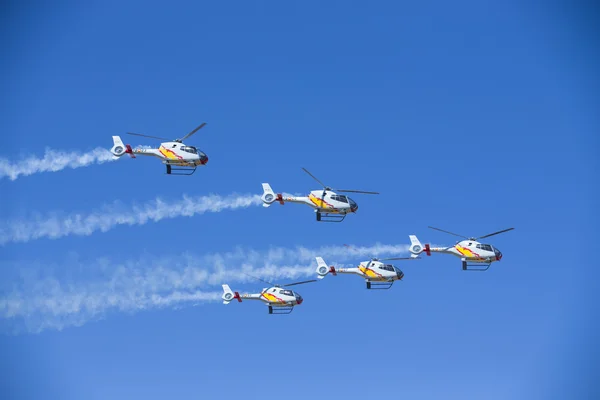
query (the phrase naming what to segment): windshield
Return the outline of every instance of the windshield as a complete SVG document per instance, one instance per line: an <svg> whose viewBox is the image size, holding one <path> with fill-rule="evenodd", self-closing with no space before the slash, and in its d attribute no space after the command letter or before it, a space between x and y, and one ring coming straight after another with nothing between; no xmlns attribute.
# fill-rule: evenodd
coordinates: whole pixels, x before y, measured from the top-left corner
<svg viewBox="0 0 600 400"><path fill-rule="evenodd" d="M292 296L294 296L293 292L290 290L282 290L279 292L283 295Z"/></svg>
<svg viewBox="0 0 600 400"><path fill-rule="evenodd" d="M181 150L189 153L195 154L197 153L197 149L195 147L191 146L183 146L182 145Z"/></svg>
<svg viewBox="0 0 600 400"><path fill-rule="evenodd" d="M404 277L404 273L399 269L400 268L394 267L394 269L398 278L398 279L402 279Z"/></svg>
<svg viewBox="0 0 600 400"><path fill-rule="evenodd" d="M343 203L348 203L347 197L343 195L333 195L331 196L332 200L334 200L339 201Z"/></svg>

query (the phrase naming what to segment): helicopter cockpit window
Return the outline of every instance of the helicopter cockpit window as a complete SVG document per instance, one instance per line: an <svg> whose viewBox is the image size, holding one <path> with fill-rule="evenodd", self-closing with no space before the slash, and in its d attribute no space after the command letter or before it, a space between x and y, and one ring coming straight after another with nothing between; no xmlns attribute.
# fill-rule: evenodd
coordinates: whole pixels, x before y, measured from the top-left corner
<svg viewBox="0 0 600 400"><path fill-rule="evenodd" d="M479 249L486 251L490 251L493 252L493 249L491 245L487 244L478 244L476 247Z"/></svg>
<svg viewBox="0 0 600 400"><path fill-rule="evenodd" d="M192 146L183 146L182 145L181 150L189 153L196 154L197 152L196 148Z"/></svg>
<svg viewBox="0 0 600 400"><path fill-rule="evenodd" d="M348 203L346 196L342 195L333 195L332 194L331 199L337 201L344 203Z"/></svg>
<svg viewBox="0 0 600 400"><path fill-rule="evenodd" d="M282 295L293 296L293 292L290 290L281 290L280 292Z"/></svg>
<svg viewBox="0 0 600 400"><path fill-rule="evenodd" d="M394 269L393 266L389 265L382 265L378 267L380 268L380 269L388 271L392 271L393 273Z"/></svg>

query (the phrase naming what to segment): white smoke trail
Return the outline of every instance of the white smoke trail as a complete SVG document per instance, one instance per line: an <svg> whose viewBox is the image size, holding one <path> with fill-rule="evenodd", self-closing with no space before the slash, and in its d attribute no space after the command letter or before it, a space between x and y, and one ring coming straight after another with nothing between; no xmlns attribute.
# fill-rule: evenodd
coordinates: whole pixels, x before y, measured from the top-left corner
<svg viewBox="0 0 600 400"><path fill-rule="evenodd" d="M54 172L69 168L73 169L87 166L93 164L101 164L119 159L111 154L109 150L102 148L97 148L93 150L85 153L77 152L69 152L47 149L43 157L41 158L30 156L20 162L12 163L4 158L0 158L0 179L7 177L12 181L16 180L19 176L26 176L42 172Z"/></svg>
<svg viewBox="0 0 600 400"><path fill-rule="evenodd" d="M129 209L125 209L116 202L111 205L104 206L102 210L87 214L74 213L63 216L54 214L44 217L36 217L29 219L21 219L4 221L0 221L0 245L12 242L26 242L42 238L55 239L69 235L88 236L97 231L105 232L119 225L143 225L149 222L155 222L165 219L183 216L191 216L211 212L215 213L225 210L233 210L262 204L259 195L241 195L233 194L226 197L215 195L196 197L183 196L183 200L172 202L167 202L158 198L143 205L134 205Z"/></svg>
<svg viewBox="0 0 600 400"><path fill-rule="evenodd" d="M132 313L140 310L175 307L185 303L195 305L202 303L220 301L221 292L205 292L201 291L185 292L174 291L167 294L147 293L113 293L109 291L87 291L67 290L57 287L52 292L42 293L26 299L15 296L0 300L0 307L5 318L22 317L21 326L14 326L11 330L13 334L22 332L39 333L48 329L61 330L69 326L81 326L87 322L103 318L108 310L112 309L117 311Z"/></svg>
<svg viewBox="0 0 600 400"><path fill-rule="evenodd" d="M358 247L353 252L342 246L334 246L311 249L303 247L289 248L276 248L265 251L239 248L231 252L198 256L189 254L182 257L164 256L160 258L148 255L126 262L103 259L91 263L79 262L61 263L57 270L67 274L71 278L39 277L50 269L47 265L40 266L35 272L20 264L18 269L13 266L4 266L0 270L19 270L21 275L15 279L0 279L0 327L2 331L16 333L26 332L36 333L49 329L59 330L71 326L80 326L90 321L102 318L111 312L133 312L164 307L176 307L189 304L200 304L219 301L221 294L219 285L229 283L234 288L245 282L252 282L251 291L261 289L265 284L253 280L248 274L281 283L302 277L315 276L316 262L314 256L322 256L331 265L344 266L339 262L351 260L353 265L361 261L357 256L386 255L396 255L407 252L408 245L390 245L376 244L369 247ZM111 278L99 281L93 277L99 272ZM76 280L72 279L73 274L78 275ZM219 292L212 289L219 286Z"/></svg>

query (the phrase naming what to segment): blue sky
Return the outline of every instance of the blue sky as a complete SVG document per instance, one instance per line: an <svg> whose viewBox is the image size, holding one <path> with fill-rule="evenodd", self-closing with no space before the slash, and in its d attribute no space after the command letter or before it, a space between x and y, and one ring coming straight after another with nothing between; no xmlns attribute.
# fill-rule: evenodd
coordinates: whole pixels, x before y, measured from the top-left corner
<svg viewBox="0 0 600 400"><path fill-rule="evenodd" d="M598 74L589 20L569 9L516 2L422 2L418 4L321 2L152 3L106 2L6 6L0 24L4 62L0 66L0 126L5 144L0 151L0 164L13 168L18 161L42 158L47 150L85 154L112 146L111 136L118 134L134 146L156 144L151 139L125 138L127 130L175 139L206 120L207 126L188 142L207 152L210 162L190 178L167 176L158 159L129 159L0 180L0 350L0 392L11 398L153 399L226 396L252 398L276 393L288 398L402 396L413 399L521 399L584 398L594 392L592 372L598 365L597 280L586 251L595 241L598 131ZM489 241L503 251L504 259L485 273L464 273L458 259L439 255L397 264L406 278L388 291L367 291L359 277L340 276L297 287L306 301L288 317L269 316L261 303L224 304L214 300L223 278L243 267L265 272L265 277L283 282L310 276L318 254L331 263L355 264L373 255L405 256L409 233L434 244L454 244L453 237L427 229L428 224L474 237L511 226L517 229ZM379 191L381 196L353 196L361 208L341 224L317 224L309 207L293 205L261 207L251 197L261 194L261 182L269 182L276 191L299 193L319 188L300 168L307 168L330 186ZM236 277L227 282L238 291L260 290L264 284ZM248 207L219 210L214 200L248 199ZM143 221L143 212L161 217ZM206 205L208 212L187 213ZM363 250L350 253L344 243Z"/></svg>

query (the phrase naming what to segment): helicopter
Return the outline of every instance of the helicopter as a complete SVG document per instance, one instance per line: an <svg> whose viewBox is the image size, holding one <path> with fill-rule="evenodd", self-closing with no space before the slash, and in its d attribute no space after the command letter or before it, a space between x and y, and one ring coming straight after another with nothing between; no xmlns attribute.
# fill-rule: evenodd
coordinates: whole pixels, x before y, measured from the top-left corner
<svg viewBox="0 0 600 400"><path fill-rule="evenodd" d="M355 213L358 208L357 203L349 197L335 192L343 193L347 192L369 194L380 194L375 192L352 190L337 190L333 191L331 187L326 186L306 169L301 168L310 176L323 186L323 189L314 190L307 196L283 196L281 193L275 194L271 187L268 183L262 183L263 193L261 198L263 202L263 207L268 207L273 203L277 201L282 205L286 202L306 204L314 209L316 214L316 220L320 222L342 222L348 213Z"/></svg>
<svg viewBox="0 0 600 400"><path fill-rule="evenodd" d="M195 147L185 145L183 141L191 136L207 124L203 123L187 134L179 139L172 140L153 136L128 132L126 134L152 138L167 141L162 143L159 148L140 148L132 149L129 143L125 145L119 136L112 136L114 144L110 151L114 156L120 157L127 153L133 158L139 155L159 157L166 166L166 173L170 175L192 175L198 166L203 166L207 164L208 158L206 154Z"/></svg>
<svg viewBox="0 0 600 400"><path fill-rule="evenodd" d="M336 276L337 273L346 274L353 274L361 276L366 280L366 289L390 289L395 281L403 279L404 274L399 268L389 264L385 264L381 261L398 260L407 260L416 259L415 257L399 258L391 258L381 259L373 258L368 261L361 262L358 267L348 268L336 268L333 266L328 267L322 257L316 257L317 263L317 267L316 272L319 279L323 279L329 272Z"/></svg>
<svg viewBox="0 0 600 400"><path fill-rule="evenodd" d="M302 304L303 298L299 293L283 288L286 287L318 281L316 279L291 283L283 285L274 284L270 282L253 277L272 286L268 288L263 288L261 292L254 294L250 293L240 294L231 290L228 284L222 284L223 292L222 299L224 304L229 304L233 299L237 299L240 303L243 299L250 300L259 300L264 302L268 307L269 314L288 314L293 311L293 307Z"/></svg>
<svg viewBox="0 0 600 400"><path fill-rule="evenodd" d="M411 257L416 257L424 251L429 257L432 252L436 252L450 254L461 258L462 262L462 269L472 271L486 271L490 267L492 263L502 259L502 254L499 249L489 244L482 244L476 240L485 238L509 231L515 228L510 228L492 233L476 238L471 238L437 228L429 226L429 228L466 239L458 242L455 245L446 247L432 247L428 244L422 245L415 235L409 235L411 242L410 249Z"/></svg>

